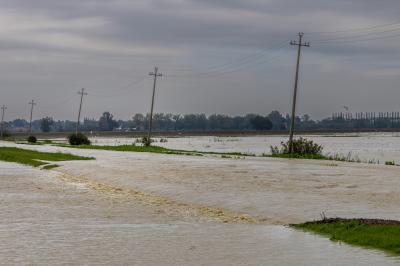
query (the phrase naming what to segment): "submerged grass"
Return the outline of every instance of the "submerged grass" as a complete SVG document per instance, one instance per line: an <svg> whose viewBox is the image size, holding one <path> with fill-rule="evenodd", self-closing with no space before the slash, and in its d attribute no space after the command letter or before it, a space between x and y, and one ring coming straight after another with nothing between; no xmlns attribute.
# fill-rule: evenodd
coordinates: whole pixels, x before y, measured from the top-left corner
<svg viewBox="0 0 400 266"><path fill-rule="evenodd" d="M145 146L127 145L111 146L89 145L70 146L68 145L60 145L63 147L73 148L84 149L105 150L115 151L130 152L144 152L155 153L170 154L191 155L198 156L202 156L201 152L196 152L170 149L157 146Z"/></svg>
<svg viewBox="0 0 400 266"><path fill-rule="evenodd" d="M35 151L31 150L27 150L13 147L0 147L0 161L13 162L32 166L37 167L49 164L44 161L56 161L79 160L90 160L94 158L83 157L69 154L61 153L52 153Z"/></svg>
<svg viewBox="0 0 400 266"><path fill-rule="evenodd" d="M170 154L181 155L198 156L202 156L206 154L214 155L237 156L256 156L253 154L247 154L236 152L227 153L211 152L194 151L186 150L178 150L166 148L158 146L149 146L127 145L111 146L89 145L81 145L77 146L63 145L57 145L59 146L71 148L87 149L102 150L118 151L129 152L146 152L153 153Z"/></svg>
<svg viewBox="0 0 400 266"><path fill-rule="evenodd" d="M280 158L285 158L290 159L288 158L301 159L306 159L323 160L334 160L330 158L330 157L319 154L298 154L294 153L290 154L286 153L285 154L281 153L283 154L278 154L264 155L265 157Z"/></svg>
<svg viewBox="0 0 400 266"><path fill-rule="evenodd" d="M46 164L48 165L44 165L41 169L45 170L49 170L59 167L59 165L55 164Z"/></svg>
<svg viewBox="0 0 400 266"><path fill-rule="evenodd" d="M319 221L310 222L294 225L290 225L297 229L313 232L328 237L333 241L341 241L353 245L369 248L373 248L385 251L396 255L400 255L400 221L369 219L346 219L337 218L333 219L326 219Z"/></svg>
<svg viewBox="0 0 400 266"><path fill-rule="evenodd" d="M280 153L276 154L264 154L261 156L265 157L280 158L291 159L289 158L296 159L307 159L320 160L337 161L344 162L359 163L376 164L380 164L380 161L378 160L373 159L369 160L362 160L356 156L352 156L351 152L350 154L349 152L347 156L339 154L329 154L325 155L321 154L287 154ZM390 165L395 165L396 165L393 160ZM389 165L389 164L386 163L386 165Z"/></svg>

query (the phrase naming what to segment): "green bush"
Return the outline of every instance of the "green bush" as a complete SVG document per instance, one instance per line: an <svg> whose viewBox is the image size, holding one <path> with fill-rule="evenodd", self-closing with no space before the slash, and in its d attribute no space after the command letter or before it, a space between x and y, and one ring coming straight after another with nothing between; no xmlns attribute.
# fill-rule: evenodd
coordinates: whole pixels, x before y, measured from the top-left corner
<svg viewBox="0 0 400 266"><path fill-rule="evenodd" d="M153 141L154 140L147 138L149 137L143 137L141 141L142 142L144 146L150 146Z"/></svg>
<svg viewBox="0 0 400 266"><path fill-rule="evenodd" d="M395 166L396 165L394 161L387 161L386 160L385 165Z"/></svg>
<svg viewBox="0 0 400 266"><path fill-rule="evenodd" d="M297 139L293 139L293 141L292 146L293 144L292 154L295 154L300 156L315 155L322 155L322 153L323 147L320 145L311 140L308 140L304 138L301 137ZM271 151L272 155L289 154L290 154L289 147L289 141L285 142L281 142L281 147L271 146Z"/></svg>
<svg viewBox="0 0 400 266"><path fill-rule="evenodd" d="M91 143L87 136L81 133L77 133L76 135L75 133L68 136L68 140L70 145L90 145Z"/></svg>
<svg viewBox="0 0 400 266"><path fill-rule="evenodd" d="M29 136L27 140L29 144L30 143L36 143L37 142L37 138L36 137L31 135L32 136Z"/></svg>

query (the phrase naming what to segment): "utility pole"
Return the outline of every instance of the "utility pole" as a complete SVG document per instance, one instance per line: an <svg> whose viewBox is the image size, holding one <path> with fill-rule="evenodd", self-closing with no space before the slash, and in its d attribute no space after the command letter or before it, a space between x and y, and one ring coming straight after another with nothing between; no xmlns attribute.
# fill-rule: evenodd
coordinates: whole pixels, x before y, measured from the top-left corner
<svg viewBox="0 0 400 266"><path fill-rule="evenodd" d="M150 72L149 75L154 77L153 90L152 94L151 107L149 123L148 138L148 143L151 144L152 122L153 118L153 112L155 95L155 91L156 87L157 77L161 77L163 75L160 73L158 73L158 67L155 67L154 72Z"/></svg>
<svg viewBox="0 0 400 266"><path fill-rule="evenodd" d="M31 100L33 101L29 102L29 105L31 105L30 119L29 128L29 132L31 135L32 131L32 124L33 110L34 106L38 104L36 103L35 103L33 99Z"/></svg>
<svg viewBox="0 0 400 266"><path fill-rule="evenodd" d="M298 35L299 39L298 42L294 41L290 41L290 45L298 46L298 53L297 58L296 73L295 78L294 89L292 107L291 124L290 128L289 145L289 153L293 153L293 139L295 124L296 107L297 95L298 84L299 72L300 64L301 52L301 48L304 47L310 47L310 43L308 42L303 42L303 37L304 33L300 32Z"/></svg>
<svg viewBox="0 0 400 266"><path fill-rule="evenodd" d="M2 112L1 121L1 138L3 138L4 134L4 129L3 125L4 121L5 111L7 108L4 104L1 108Z"/></svg>
<svg viewBox="0 0 400 266"><path fill-rule="evenodd" d="M80 119L82 106L83 101L83 97L88 94L86 93L84 88L83 88L77 93L81 95L81 96L79 109L77 122L76 127L76 135L78 134L79 130Z"/></svg>

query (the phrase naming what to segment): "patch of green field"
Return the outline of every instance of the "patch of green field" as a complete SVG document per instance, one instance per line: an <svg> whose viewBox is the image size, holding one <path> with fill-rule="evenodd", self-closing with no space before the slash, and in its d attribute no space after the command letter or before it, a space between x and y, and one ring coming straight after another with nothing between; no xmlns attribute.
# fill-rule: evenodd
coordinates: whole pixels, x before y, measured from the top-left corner
<svg viewBox="0 0 400 266"><path fill-rule="evenodd" d="M359 163L376 164L380 164L379 160L371 159L373 160L362 160L357 157L352 157L351 154L350 154L346 156L338 154L331 155L315 154L300 154L292 153L294 154L283 153L280 153L276 154L263 154L263 157L281 158L290 159L307 159L320 160L337 161L344 162ZM396 165L394 161L389 163L391 164L386 163L386 165Z"/></svg>
<svg viewBox="0 0 400 266"><path fill-rule="evenodd" d="M288 158L301 159L305 159L324 160L333 160L332 158L319 154L295 154L297 153L289 154L283 153L281 154L277 154L265 155L265 157L280 158L285 158L290 159Z"/></svg>
<svg viewBox="0 0 400 266"><path fill-rule="evenodd" d="M129 145L111 146L89 145L81 145L77 146L67 145L60 145L63 147L75 148L84 149L105 150L115 151L132 152L144 152L155 153L170 154L191 155L196 155L201 156L202 154L200 153L188 151L184 151L169 149L157 146L143 146Z"/></svg>
<svg viewBox="0 0 400 266"><path fill-rule="evenodd" d="M400 255L400 221L381 220L361 219L342 219L338 218L336 219L329 219L313 222L309 222L302 224L292 225L293 228L313 232L328 237L333 241L341 241L353 245L369 248L373 248L385 251L396 255Z"/></svg>
<svg viewBox="0 0 400 266"><path fill-rule="evenodd" d="M94 158L83 157L69 154L61 153L54 153L40 152L31 150L27 150L13 147L0 147L0 161L13 162L28 165L36 167L49 164L43 161L57 161L80 160L90 160Z"/></svg>
<svg viewBox="0 0 400 266"><path fill-rule="evenodd" d="M57 145L59 146L73 148L85 149L106 150L114 151L133 152L144 152L155 153L168 154L183 155L198 156L202 156L205 154L217 155L236 156L256 156L252 154L246 154L235 152L229 153L207 152L196 151L180 150L170 149L162 147L156 146L145 146L127 145L111 146L89 145L81 145L77 146L65 145Z"/></svg>
<svg viewBox="0 0 400 266"><path fill-rule="evenodd" d="M59 165L55 164L46 164L48 165L44 165L41 169L45 170L49 170L59 167Z"/></svg>

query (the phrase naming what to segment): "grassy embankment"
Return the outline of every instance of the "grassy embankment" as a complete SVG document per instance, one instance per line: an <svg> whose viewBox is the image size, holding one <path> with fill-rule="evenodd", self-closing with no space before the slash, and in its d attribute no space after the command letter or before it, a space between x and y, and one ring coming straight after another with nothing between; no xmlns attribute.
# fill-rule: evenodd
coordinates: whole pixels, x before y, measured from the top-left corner
<svg viewBox="0 0 400 266"><path fill-rule="evenodd" d="M232 156L256 156L253 154L247 154L236 152L227 153L209 152L192 151L184 150L178 150L172 149L156 146L147 146L127 145L111 146L89 145L81 145L77 146L65 145L59 145L57 146L72 148L84 149L105 150L115 151L132 152L147 152L152 153L171 154L182 155L199 156L203 156L204 154L208 154L221 155L225 157Z"/></svg>
<svg viewBox="0 0 400 266"><path fill-rule="evenodd" d="M375 164L380 162L375 160L363 161L357 157L352 157L350 153L348 156L346 156L337 154L333 155L313 154L299 154L295 153L291 154L285 153L277 153L279 154L263 155L266 157L278 158L293 159L302 159L323 160L336 161L347 162L366 163Z"/></svg>
<svg viewBox="0 0 400 266"><path fill-rule="evenodd" d="M400 255L400 221L369 219L346 219L336 218L334 219L326 219L319 221L310 222L294 225L290 225L297 229L313 232L328 237L333 241L341 241L345 243L357 246L382 250L395 255Z"/></svg>
<svg viewBox="0 0 400 266"><path fill-rule="evenodd" d="M28 165L35 167L43 166L43 169L51 169L58 166L54 164L50 164L46 161L56 162L58 161L79 160L90 160L94 158L83 157L69 154L59 153L37 152L39 151L28 150L12 147L0 147L0 161L13 162Z"/></svg>
<svg viewBox="0 0 400 266"><path fill-rule="evenodd" d="M186 155L193 156L214 155L218 155L222 158L238 159L246 157L269 157L274 158L297 159L302 159L325 160L332 161L351 162L360 163L379 164L379 161L373 160L363 161L356 157L352 157L350 153L348 156L344 156L337 154L333 155L311 154L281 154L266 154L258 155L250 153L232 152L210 152L202 151L182 150L178 150L172 149L156 146L147 146L127 145L111 146L89 145L81 145L77 146L67 145L54 145L56 146L72 148L84 149L107 150L112 151L135 152L140 152L159 153L163 154ZM43 144L50 144L48 143L40 143ZM395 165L394 163L389 165Z"/></svg>

